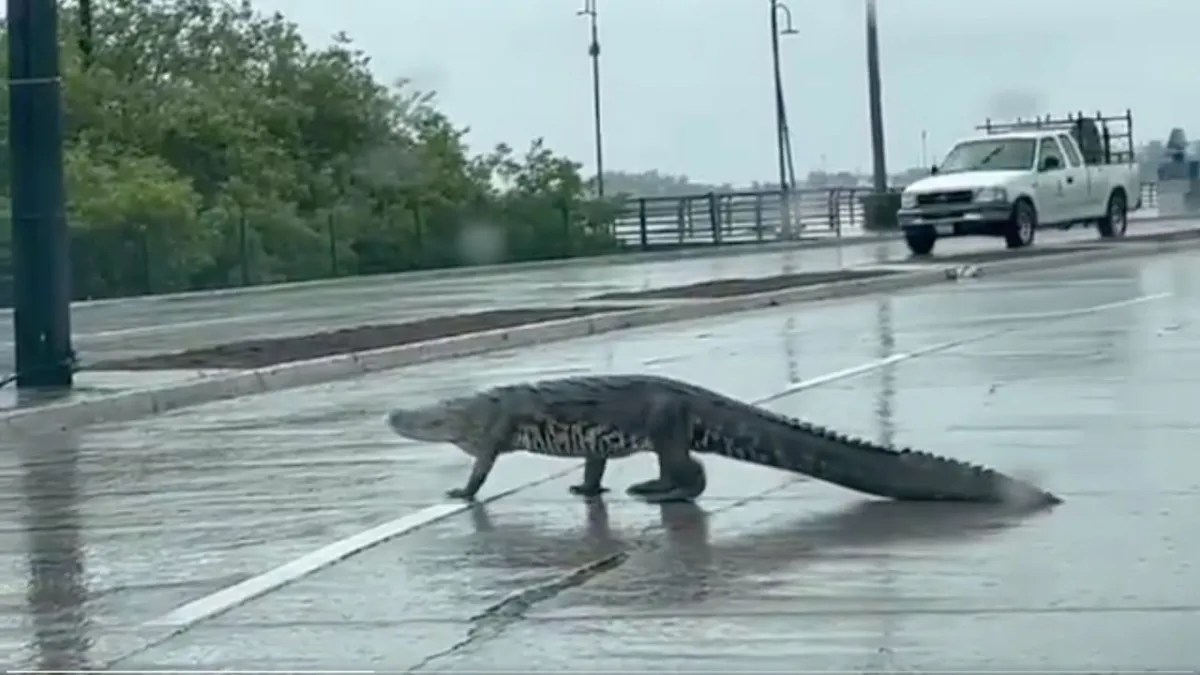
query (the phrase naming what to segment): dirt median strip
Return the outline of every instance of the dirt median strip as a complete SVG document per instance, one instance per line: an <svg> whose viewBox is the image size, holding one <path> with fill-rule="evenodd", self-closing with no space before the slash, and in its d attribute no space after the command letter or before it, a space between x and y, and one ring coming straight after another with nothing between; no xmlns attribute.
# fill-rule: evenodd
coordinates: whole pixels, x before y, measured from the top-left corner
<svg viewBox="0 0 1200 675"><path fill-rule="evenodd" d="M714 299L822 284L872 278L896 274L894 270L868 269L841 269L841 270L787 274L753 278L726 278L678 286L658 288L642 291L606 293L587 297L587 301L674 299Z"/></svg>
<svg viewBox="0 0 1200 675"><path fill-rule="evenodd" d="M410 344L479 332L607 313L642 309L643 305L619 305L588 304L583 306L503 309L456 315L436 316L409 322L370 325L299 335L249 339L173 352L99 361L88 366L89 371L140 371L190 369L252 369L292 362ZM836 271L779 275L750 279L725 279L638 292L612 293L586 298L583 302L652 299L715 299L899 274L891 270L840 270Z"/></svg>
<svg viewBox="0 0 1200 675"><path fill-rule="evenodd" d="M116 370L139 371L173 369L248 369L409 344L479 332L640 308L636 306L610 306L592 305L550 308L526 308L504 309L445 316L437 316L401 323L367 325L300 335L244 340L179 351L128 358L100 361L88 366L90 370Z"/></svg>

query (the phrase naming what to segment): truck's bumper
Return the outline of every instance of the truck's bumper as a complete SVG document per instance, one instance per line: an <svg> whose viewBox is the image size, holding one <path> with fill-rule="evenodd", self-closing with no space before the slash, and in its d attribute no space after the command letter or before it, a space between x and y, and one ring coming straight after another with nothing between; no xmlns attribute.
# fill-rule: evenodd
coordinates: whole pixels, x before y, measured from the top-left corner
<svg viewBox="0 0 1200 675"><path fill-rule="evenodd" d="M901 209L898 213L899 226L904 229L933 228L939 237L987 234L992 235L1001 233L1004 225L1009 222L1012 205L1004 201L985 204L959 204L919 206L911 209Z"/></svg>

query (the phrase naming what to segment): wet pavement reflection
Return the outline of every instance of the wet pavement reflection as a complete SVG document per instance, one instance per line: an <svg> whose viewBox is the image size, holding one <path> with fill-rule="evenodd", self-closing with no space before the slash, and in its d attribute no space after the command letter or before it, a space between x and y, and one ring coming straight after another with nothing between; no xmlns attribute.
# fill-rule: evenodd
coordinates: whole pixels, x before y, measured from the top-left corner
<svg viewBox="0 0 1200 675"><path fill-rule="evenodd" d="M1087 669L1195 667L1200 655L1193 633L1200 618L1200 578L1193 524L1200 515L1200 475L1191 449L1200 430L1190 402L1200 383L1200 255L1182 254L968 282L893 296L804 305L423 365L359 379L201 406L150 419L81 429L74 439L39 439L29 447L65 472L61 457L72 456L73 482L56 478L38 522L22 449L0 456L0 492L11 506L0 562L7 573L1 640L25 663L115 664L122 668L462 670L786 669ZM517 492L395 538L172 635L145 623L182 605L378 524L441 503L441 491L462 481L470 461L459 450L392 438L380 420L390 406L518 380L583 372L655 372L680 377L750 400L872 362L854 377L827 379L770 402L769 407L853 433L985 464L1036 481L1066 498L1056 509L1029 514L975 507L887 503L769 469L706 456L711 487L696 505L651 506L624 497L623 488L655 471L651 457L634 457L611 466L607 499L589 504L566 493L574 474L521 488L571 465L563 460L514 455L500 462L482 495ZM29 602L23 584L40 574L39 597ZM57 534L39 544L29 521ZM1102 312L1077 311L1125 301Z"/></svg>
<svg viewBox="0 0 1200 675"><path fill-rule="evenodd" d="M17 660L44 670L77 670L87 668L91 626L86 578L86 555L80 504L80 477L77 465L79 450L73 431L44 436L35 443L5 448L13 450L17 461L11 471L19 475L19 491L5 499L20 514L17 520L5 523L2 538L9 543L3 548L11 554L4 565L12 574L2 587L7 603L19 603L19 581L25 579L24 603L28 611L9 613L9 620L19 617L31 636L29 640L9 646L17 653ZM25 561L25 570L18 569L18 560Z"/></svg>

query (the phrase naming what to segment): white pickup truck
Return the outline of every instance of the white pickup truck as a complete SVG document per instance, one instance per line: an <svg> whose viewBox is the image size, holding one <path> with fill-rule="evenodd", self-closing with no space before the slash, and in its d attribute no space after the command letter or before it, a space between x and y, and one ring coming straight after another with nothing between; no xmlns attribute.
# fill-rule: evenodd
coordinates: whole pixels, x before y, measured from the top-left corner
<svg viewBox="0 0 1200 675"><path fill-rule="evenodd" d="M1128 133L1129 150L1113 151L1113 140L1125 137L1111 134L1106 122L1115 120L1133 122L1129 113L1113 118L1069 117L1063 120L1046 120L982 127L988 132L958 141L930 176L911 183L902 192L899 222L911 252L917 255L930 254L938 238L975 235L1003 236L1009 249L1032 245L1037 228L1049 226L1064 228L1077 224L1096 224L1102 238L1119 237L1126 232L1128 210L1141 207L1140 175L1132 153L1132 132Z"/></svg>

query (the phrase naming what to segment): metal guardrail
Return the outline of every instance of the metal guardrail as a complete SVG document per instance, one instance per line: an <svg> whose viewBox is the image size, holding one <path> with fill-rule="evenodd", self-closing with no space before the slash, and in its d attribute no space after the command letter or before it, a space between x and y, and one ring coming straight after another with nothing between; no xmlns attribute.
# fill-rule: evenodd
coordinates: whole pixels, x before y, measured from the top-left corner
<svg viewBox="0 0 1200 675"><path fill-rule="evenodd" d="M804 189L784 193L780 191L741 191L658 197L629 197L613 226L614 235L628 247L643 250L704 245L718 245L775 241L801 236L822 235L839 237L848 232L860 232L864 221L862 197L871 191L868 187Z"/></svg>
<svg viewBox="0 0 1200 675"><path fill-rule="evenodd" d="M664 197L630 197L615 222L613 234L629 248L644 250L693 246L767 242L788 239L784 225L785 205L791 208L792 236L839 236L862 233L865 215L862 198L872 191L866 187L844 188L793 190L786 201L780 191L740 191ZM1149 182L1141 185L1142 208L1157 207L1157 183Z"/></svg>
<svg viewBox="0 0 1200 675"><path fill-rule="evenodd" d="M1141 197L1142 201L1141 208L1157 208L1158 204L1158 182L1143 182L1141 185Z"/></svg>

